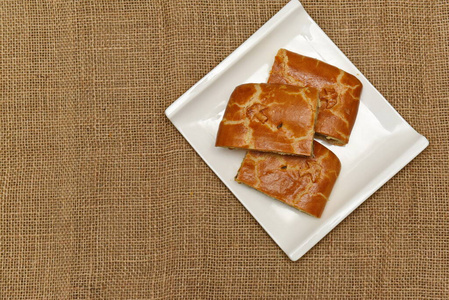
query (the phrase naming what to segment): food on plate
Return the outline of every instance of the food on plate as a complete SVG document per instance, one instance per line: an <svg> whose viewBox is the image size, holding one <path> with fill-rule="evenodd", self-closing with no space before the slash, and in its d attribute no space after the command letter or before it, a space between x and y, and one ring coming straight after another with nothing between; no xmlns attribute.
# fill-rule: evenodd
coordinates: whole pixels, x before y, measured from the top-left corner
<svg viewBox="0 0 449 300"><path fill-rule="evenodd" d="M340 145L344 145L348 143L350 135L356 119L362 87L362 83L354 76L336 67L316 59L301 55L284 49L280 49L277 54L269 76L268 83L277 83L293 85L304 87L306 86L318 89L320 94L320 107L315 129L317 136L323 137L333 144Z"/></svg>
<svg viewBox="0 0 449 300"><path fill-rule="evenodd" d="M281 201L301 211L318 218L321 216L334 185L340 172L341 166L339 159L334 153L318 142L314 141L314 157L287 156L253 151L248 151L242 163L235 180L240 183L243 183L265 194Z"/></svg>
<svg viewBox="0 0 449 300"><path fill-rule="evenodd" d="M312 87L302 87L280 84L255 84L251 83L241 85L235 88L230 98L222 120L219 126L216 141L216 146L252 150L282 154L310 156L313 152L314 129L318 111L318 90Z"/></svg>

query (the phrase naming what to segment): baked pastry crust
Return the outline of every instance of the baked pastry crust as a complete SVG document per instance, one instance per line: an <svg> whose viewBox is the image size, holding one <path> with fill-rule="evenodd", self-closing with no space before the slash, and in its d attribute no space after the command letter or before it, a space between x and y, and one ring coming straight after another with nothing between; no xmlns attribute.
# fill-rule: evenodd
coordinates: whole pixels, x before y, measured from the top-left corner
<svg viewBox="0 0 449 300"><path fill-rule="evenodd" d="M299 210L318 218L321 216L341 169L341 165L337 156L324 146L314 140L314 157L284 156L271 153L265 153L253 151L248 151L242 163L235 180L240 183L243 183L265 194L281 201Z"/></svg>
<svg viewBox="0 0 449 300"><path fill-rule="evenodd" d="M362 83L354 76L336 67L323 62L319 60L298 54L284 49L280 49L277 54L269 78L268 83L278 83L295 85L300 86L308 86L316 88L320 91L320 107L315 130L318 136L323 136L332 143L339 145L347 144L357 116L360 96L362 89Z"/></svg>
<svg viewBox="0 0 449 300"><path fill-rule="evenodd" d="M237 148L267 152L273 152L281 154L300 155L308 156L312 155L313 147L314 128L318 110L318 92L315 88L278 84L266 84L244 84L237 87L232 94L217 133L216 146L232 148Z"/></svg>

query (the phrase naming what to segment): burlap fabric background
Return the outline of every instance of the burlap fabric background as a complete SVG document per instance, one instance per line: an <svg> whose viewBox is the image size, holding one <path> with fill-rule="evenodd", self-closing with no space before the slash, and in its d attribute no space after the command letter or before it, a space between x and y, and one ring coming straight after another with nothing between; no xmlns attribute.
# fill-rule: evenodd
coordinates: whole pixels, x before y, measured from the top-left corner
<svg viewBox="0 0 449 300"><path fill-rule="evenodd" d="M1 16L0 189L0 243L1 251L0 298L5 299L207 299L215 298L260 299L436 299L449 297L449 206L448 202L449 46L449 6L447 1L379 1L321 1L303 0L303 6L322 28L411 125L431 140L428 148L343 222L298 262L291 262L185 141L163 114L165 108L229 54L288 1L188 1L14 1L0 1Z"/></svg>

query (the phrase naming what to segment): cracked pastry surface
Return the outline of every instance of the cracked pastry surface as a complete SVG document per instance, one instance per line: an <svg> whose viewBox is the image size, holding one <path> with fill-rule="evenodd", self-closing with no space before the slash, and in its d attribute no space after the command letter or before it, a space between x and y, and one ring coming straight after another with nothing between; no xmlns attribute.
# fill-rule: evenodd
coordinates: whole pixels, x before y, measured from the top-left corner
<svg viewBox="0 0 449 300"><path fill-rule="evenodd" d="M314 141L314 157L287 156L253 151L248 151L242 163L235 180L240 183L243 183L265 194L281 201L299 210L318 218L321 216L341 169L341 165L337 156L331 151L324 146Z"/></svg>
<svg viewBox="0 0 449 300"><path fill-rule="evenodd" d="M225 112L217 133L216 146L232 148L237 148L267 152L273 152L281 154L300 155L308 156L312 155L314 130L319 105L317 88L309 87L302 87L280 84L244 84L235 88L230 98Z"/></svg>
<svg viewBox="0 0 449 300"><path fill-rule="evenodd" d="M298 54L284 49L280 49L277 54L268 79L268 83L278 83L289 84L303 87L308 86L316 88L320 91L320 107L317 121L315 129L317 135L323 136L331 142L338 145L343 145L348 143L350 135L356 119L362 87L362 83L354 76L336 67L323 62L319 60Z"/></svg>

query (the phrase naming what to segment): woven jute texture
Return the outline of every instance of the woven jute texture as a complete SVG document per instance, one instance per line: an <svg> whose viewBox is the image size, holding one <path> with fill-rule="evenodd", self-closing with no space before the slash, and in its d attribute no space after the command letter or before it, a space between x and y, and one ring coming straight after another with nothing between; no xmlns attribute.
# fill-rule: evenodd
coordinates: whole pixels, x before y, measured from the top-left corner
<svg viewBox="0 0 449 300"><path fill-rule="evenodd" d="M187 0L171 1L0 1L1 98L0 103L0 239L1 254L0 299L449 299L449 203L448 199L449 49L449 5L447 1L373 0L303 1L304 7L330 37L412 126L429 139L431 145L297 262L291 262L188 144L164 115L165 108L222 60L286 4L287 0L199 1Z"/></svg>

